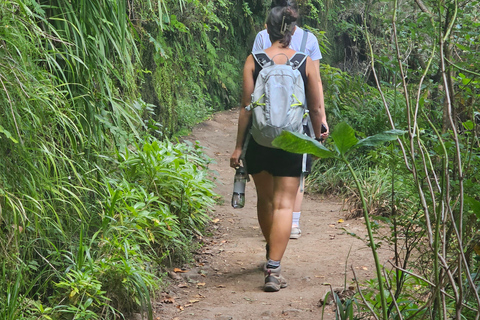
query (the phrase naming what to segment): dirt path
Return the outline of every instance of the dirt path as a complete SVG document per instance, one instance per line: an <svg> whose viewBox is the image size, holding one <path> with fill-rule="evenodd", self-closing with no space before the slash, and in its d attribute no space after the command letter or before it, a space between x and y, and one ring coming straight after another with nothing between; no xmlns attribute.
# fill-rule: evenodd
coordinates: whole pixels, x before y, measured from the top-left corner
<svg viewBox="0 0 480 320"><path fill-rule="evenodd" d="M362 219L339 222L344 217L341 202L307 194L304 201L301 220L302 238L290 241L282 263L282 273L288 281L289 286L277 293L266 293L262 291L263 273L260 268L265 258L265 244L256 217L256 198L253 181L247 184L246 197L247 203L244 209L233 209L230 205L234 170L229 167L229 157L234 145L238 114L236 109L216 114L213 118L197 126L188 140L193 141L197 140L206 148L206 153L218 162L211 167L217 172L217 192L224 198L224 202L216 207L213 216L214 221L212 235L204 240L207 245L201 248L196 256L196 265L190 266L186 272L170 272L172 283L168 290L156 302L154 319L196 319L200 320L213 319L221 320L234 319L321 319L322 308L317 305L331 287L342 287L345 279L345 265L350 248L351 252L348 259L347 286L351 285L353 276L349 266L355 267L357 277L361 280L372 277L374 268L370 249L361 241L347 234L343 228L362 237L366 234ZM333 307L327 306L324 319L335 319ZM384 262L388 257L388 252L379 252Z"/></svg>

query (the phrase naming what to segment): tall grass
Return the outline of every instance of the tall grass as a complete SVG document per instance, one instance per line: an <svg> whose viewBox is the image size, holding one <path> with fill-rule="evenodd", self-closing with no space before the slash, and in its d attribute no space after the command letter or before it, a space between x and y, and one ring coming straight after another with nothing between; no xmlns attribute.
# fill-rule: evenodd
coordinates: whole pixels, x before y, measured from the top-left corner
<svg viewBox="0 0 480 320"><path fill-rule="evenodd" d="M145 125L142 118L152 107L138 100L136 75L140 66L135 33L127 18L126 1L42 1L0 0L0 100L5 102L0 105L0 234L0 264L3 268L0 283L0 307L2 319L43 318L62 319L114 319L134 310L143 312L152 319L150 298L160 279L159 268L167 258L181 257L196 234L201 234L208 219L207 212L213 201L212 185L206 175L209 161L199 147L156 140L145 135Z"/></svg>

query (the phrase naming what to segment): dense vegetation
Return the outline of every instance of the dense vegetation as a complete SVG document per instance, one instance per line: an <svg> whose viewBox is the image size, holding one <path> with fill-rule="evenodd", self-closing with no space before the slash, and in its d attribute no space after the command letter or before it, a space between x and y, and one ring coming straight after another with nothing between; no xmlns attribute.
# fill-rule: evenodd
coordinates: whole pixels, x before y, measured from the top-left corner
<svg viewBox="0 0 480 320"><path fill-rule="evenodd" d="M320 2L329 40L333 44L330 64L339 67L323 66L322 75L326 88L328 113L331 124L337 123L327 147L336 151L326 155L334 159L320 162L310 182L314 189L325 192L342 192L350 201L350 215L363 214L366 220L374 218L369 228L374 237L366 239L373 251L381 245L390 247L395 253L393 261L383 266L377 265L377 276L361 294L338 310L338 318L351 319L373 314L382 319L478 319L480 315L480 195L478 172L480 161L479 125L480 115L478 100L480 94L478 52L480 44L478 1L345 1L340 3ZM384 143L392 133L398 135L396 142ZM386 232L380 228L379 220L390 229Z"/></svg>
<svg viewBox="0 0 480 320"><path fill-rule="evenodd" d="M240 71L256 32L262 28L268 1L256 0L245 1L164 0L158 1L96 0L51 1L39 0L0 0L0 247L0 319L113 319L136 309L149 314L150 299L161 282L163 267L173 260L188 259L194 239L203 233L215 195L207 175L209 160L200 146L176 142L175 138L214 112L236 106L240 95ZM309 182L310 190L344 195L350 199L351 215L365 214L391 228L387 236L373 220L374 250L379 244L391 246L396 256L345 310L339 310L339 317L351 319L373 313L384 319L474 319L479 317L480 257L480 188L478 182L480 155L478 122L480 21L478 1L364 1L298 0L304 23L319 37L324 58L321 68L330 126L340 132L325 147L337 148L342 156L318 162ZM398 141L357 144L357 140L395 128ZM359 179L351 179L351 168Z"/></svg>
<svg viewBox="0 0 480 320"><path fill-rule="evenodd" d="M161 283L162 267L174 260L189 259L193 240L204 232L209 210L214 203L213 184L206 176L210 159L204 155L200 146L171 142L172 136L204 119L213 112L234 106L239 93L238 71L241 66L242 52L231 55L250 32L251 19L246 7L234 6L222 1L92 1L86 0L62 1L0 0L0 7L0 220L0 319L111 319L135 310L150 311L150 298Z"/></svg>

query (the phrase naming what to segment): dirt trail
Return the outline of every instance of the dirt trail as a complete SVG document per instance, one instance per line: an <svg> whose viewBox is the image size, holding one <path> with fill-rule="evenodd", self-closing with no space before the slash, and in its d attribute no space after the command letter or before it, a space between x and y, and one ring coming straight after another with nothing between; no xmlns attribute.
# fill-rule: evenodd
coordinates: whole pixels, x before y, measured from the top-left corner
<svg viewBox="0 0 480 320"><path fill-rule="evenodd" d="M363 238L366 232L361 219L338 222L346 215L339 200L324 199L320 196L307 194L303 203L301 220L302 238L290 241L282 263L282 273L288 281L288 287L276 293L266 293L262 291L263 273L260 268L265 258L265 244L256 217L256 198L253 181L247 184L246 205L243 209L233 209L230 204L234 171L229 166L229 156L233 149L237 126L238 110L231 110L216 114L213 118L197 126L187 139L191 141L197 140L206 148L206 153L217 161L211 166L216 172L217 191L224 199L223 204L216 206L213 216L212 236L204 239L207 245L201 248L196 256L196 265L189 267L185 273L171 271L172 283L168 290L154 304L154 319L186 319L211 320L268 319L321 319L322 308L317 305L331 287L342 287L345 279L345 264L351 247L346 278L347 286L351 285L353 276L349 266L354 267L359 280L371 278L375 271L370 249L361 241L347 234L343 228ZM324 319L335 319L333 306L326 306ZM381 250L382 264L388 257L388 252Z"/></svg>

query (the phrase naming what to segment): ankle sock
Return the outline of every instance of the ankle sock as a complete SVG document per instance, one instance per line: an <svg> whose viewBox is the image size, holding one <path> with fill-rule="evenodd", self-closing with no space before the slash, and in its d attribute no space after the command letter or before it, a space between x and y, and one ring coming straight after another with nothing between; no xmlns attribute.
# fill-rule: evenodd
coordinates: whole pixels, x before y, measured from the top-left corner
<svg viewBox="0 0 480 320"><path fill-rule="evenodd" d="M278 269L276 268L280 267L280 261L277 261L270 259L269 258L266 266L267 269Z"/></svg>
<svg viewBox="0 0 480 320"><path fill-rule="evenodd" d="M294 225L298 227L300 227L299 222L300 217L301 213L300 211L298 212L293 212L292 221L292 226L294 226Z"/></svg>

